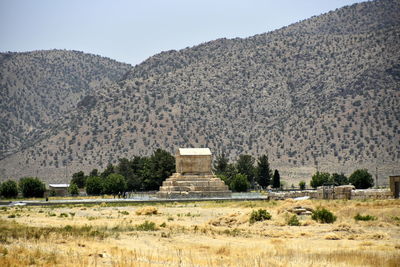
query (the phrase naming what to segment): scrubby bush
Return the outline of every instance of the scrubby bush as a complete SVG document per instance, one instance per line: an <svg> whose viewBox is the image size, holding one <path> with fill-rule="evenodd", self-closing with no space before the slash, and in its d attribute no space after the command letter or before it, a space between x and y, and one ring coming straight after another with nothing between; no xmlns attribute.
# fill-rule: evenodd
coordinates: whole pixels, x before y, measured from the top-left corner
<svg viewBox="0 0 400 267"><path fill-rule="evenodd" d="M7 181L6 181L0 185L0 195L6 198L13 198L17 197L18 193L18 189L17 184L15 181L9 180Z"/></svg>
<svg viewBox="0 0 400 267"><path fill-rule="evenodd" d="M359 213L353 218L357 221L369 221L376 220L378 219L374 216L368 215L360 215Z"/></svg>
<svg viewBox="0 0 400 267"><path fill-rule="evenodd" d="M246 175L240 174L236 174L233 178L231 182L231 186L230 187L233 191L238 192L246 192L247 190L250 186L250 184Z"/></svg>
<svg viewBox="0 0 400 267"><path fill-rule="evenodd" d="M299 184L300 189L303 190L305 189L306 185L305 181L300 181Z"/></svg>
<svg viewBox="0 0 400 267"><path fill-rule="evenodd" d="M257 221L260 221L269 220L273 217L264 209L260 209L258 210L253 210L250 216L250 220L249 221L251 224Z"/></svg>
<svg viewBox="0 0 400 267"><path fill-rule="evenodd" d="M78 186L74 183L70 184L70 185L68 189L69 193L73 196L77 196L79 194L79 190Z"/></svg>
<svg viewBox="0 0 400 267"><path fill-rule="evenodd" d="M145 221L144 223L140 224L135 227L137 231L156 231L157 229L156 224L153 222Z"/></svg>
<svg viewBox="0 0 400 267"><path fill-rule="evenodd" d="M323 223L331 223L335 222L337 218L333 213L328 210L324 208L320 208L320 207L313 212L312 217L313 220Z"/></svg>
<svg viewBox="0 0 400 267"><path fill-rule="evenodd" d="M294 215L290 217L287 223L290 226L299 226L301 225L299 219L298 221L298 217L295 215Z"/></svg>
<svg viewBox="0 0 400 267"><path fill-rule="evenodd" d="M19 187L24 197L43 197L45 190L45 186L38 178L34 177L23 177L19 182Z"/></svg>

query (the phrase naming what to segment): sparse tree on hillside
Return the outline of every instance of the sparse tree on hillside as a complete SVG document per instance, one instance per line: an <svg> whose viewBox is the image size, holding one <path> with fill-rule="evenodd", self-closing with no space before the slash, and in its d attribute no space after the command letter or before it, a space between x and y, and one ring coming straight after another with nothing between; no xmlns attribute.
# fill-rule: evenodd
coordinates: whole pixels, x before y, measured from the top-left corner
<svg viewBox="0 0 400 267"><path fill-rule="evenodd" d="M254 164L254 158L250 155L240 155L237 164L237 169L238 173L243 174L245 175L252 186L254 186L255 171Z"/></svg>
<svg viewBox="0 0 400 267"><path fill-rule="evenodd" d="M273 177L273 183L272 187L275 188L280 188L281 184L280 179L280 175L278 170L276 169L275 169Z"/></svg>
<svg viewBox="0 0 400 267"><path fill-rule="evenodd" d="M14 198L18 196L18 189L17 184L15 181L10 180L3 182L0 186L0 196L2 196L6 198Z"/></svg>
<svg viewBox="0 0 400 267"><path fill-rule="evenodd" d="M43 197L45 190L45 185L38 179L40 178L32 177L25 177L20 179L19 183L19 187L24 197Z"/></svg>
<svg viewBox="0 0 400 267"><path fill-rule="evenodd" d="M372 176L368 171L367 169L358 169L351 174L349 178L349 182L353 185L358 189L366 189L374 186L374 182Z"/></svg>
<svg viewBox="0 0 400 267"><path fill-rule="evenodd" d="M270 185L271 181L272 174L272 170L270 168L267 155L262 155L262 156L258 158L257 166L256 168L257 180L258 184L264 188Z"/></svg>

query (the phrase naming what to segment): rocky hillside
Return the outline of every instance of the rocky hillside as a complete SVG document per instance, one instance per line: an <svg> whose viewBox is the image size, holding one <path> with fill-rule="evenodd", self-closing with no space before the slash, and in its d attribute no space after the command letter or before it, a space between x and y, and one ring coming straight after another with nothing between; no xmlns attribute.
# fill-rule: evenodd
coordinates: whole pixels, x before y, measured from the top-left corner
<svg viewBox="0 0 400 267"><path fill-rule="evenodd" d="M154 56L131 69L121 81L107 84L101 88L101 94L93 94L85 98L86 108L76 109L64 119L64 128L57 133L20 152L3 159L0 163L0 177L19 177L25 175L38 175L56 181L68 180L72 172L83 169L104 168L108 162L115 162L118 158L150 153L160 147L173 152L179 147L210 147L213 152L225 152L232 159L244 153L256 156L268 152L273 167L280 169L284 180L295 183L300 179L308 179L317 166L320 170L350 173L356 168L367 167L375 174L377 166L380 179L400 171L400 0L383 0L352 5L267 33L244 39L220 39L178 51L167 51Z"/></svg>
<svg viewBox="0 0 400 267"><path fill-rule="evenodd" d="M30 147L48 131L57 126L65 113L76 109L77 103L86 95L95 94L97 88L111 81L119 81L131 66L106 58L75 51L54 50L50 51L39 51L23 53L0 53L0 108L1 112L0 119L0 159L23 148Z"/></svg>

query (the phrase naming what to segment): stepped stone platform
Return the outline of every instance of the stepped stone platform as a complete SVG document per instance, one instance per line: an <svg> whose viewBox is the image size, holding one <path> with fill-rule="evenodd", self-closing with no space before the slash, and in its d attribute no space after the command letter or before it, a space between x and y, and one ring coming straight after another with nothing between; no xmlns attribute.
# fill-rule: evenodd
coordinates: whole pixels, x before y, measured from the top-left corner
<svg viewBox="0 0 400 267"><path fill-rule="evenodd" d="M231 192L222 180L214 175L211 170L211 152L208 148L190 149L180 148L177 153L176 158L176 170L178 171L165 180L157 193L157 197L162 198L187 198L210 197L231 197Z"/></svg>

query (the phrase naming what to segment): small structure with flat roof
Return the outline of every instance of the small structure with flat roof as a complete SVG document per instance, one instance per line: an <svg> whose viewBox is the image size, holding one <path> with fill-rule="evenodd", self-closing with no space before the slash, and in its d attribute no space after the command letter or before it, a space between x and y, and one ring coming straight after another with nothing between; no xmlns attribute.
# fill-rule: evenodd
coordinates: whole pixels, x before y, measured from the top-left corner
<svg viewBox="0 0 400 267"><path fill-rule="evenodd" d="M70 184L49 184L49 193L56 196L66 196L68 193L68 191Z"/></svg>
<svg viewBox="0 0 400 267"><path fill-rule="evenodd" d="M176 162L176 173L175 173L163 182L163 184L157 194L158 197L163 198L182 198L187 197L191 198L202 197L231 197L231 192L222 180L214 175L212 171L212 154L209 148L179 148L175 156Z"/></svg>

